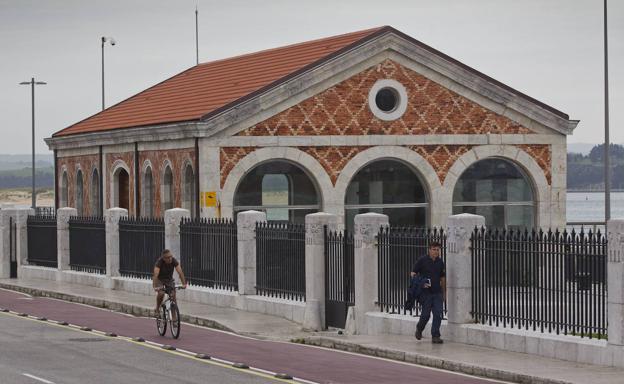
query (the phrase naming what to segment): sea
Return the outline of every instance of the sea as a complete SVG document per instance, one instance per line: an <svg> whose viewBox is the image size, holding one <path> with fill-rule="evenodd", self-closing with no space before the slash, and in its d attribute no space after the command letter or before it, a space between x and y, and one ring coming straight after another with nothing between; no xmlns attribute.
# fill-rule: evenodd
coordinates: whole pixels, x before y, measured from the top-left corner
<svg viewBox="0 0 624 384"><path fill-rule="evenodd" d="M567 191L567 203L566 207L567 215L567 222L604 222L605 214L605 196L604 192L573 192ZM611 192L611 218L624 218L624 192Z"/></svg>

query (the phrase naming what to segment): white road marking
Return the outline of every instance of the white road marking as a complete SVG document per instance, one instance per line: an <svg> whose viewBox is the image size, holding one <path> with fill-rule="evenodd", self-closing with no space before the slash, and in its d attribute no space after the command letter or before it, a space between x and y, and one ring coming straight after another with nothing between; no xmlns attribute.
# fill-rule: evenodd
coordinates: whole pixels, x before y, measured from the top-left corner
<svg viewBox="0 0 624 384"><path fill-rule="evenodd" d="M25 373L23 373L23 375L32 379L48 384L54 384L53 382L36 376L31 374Z"/></svg>

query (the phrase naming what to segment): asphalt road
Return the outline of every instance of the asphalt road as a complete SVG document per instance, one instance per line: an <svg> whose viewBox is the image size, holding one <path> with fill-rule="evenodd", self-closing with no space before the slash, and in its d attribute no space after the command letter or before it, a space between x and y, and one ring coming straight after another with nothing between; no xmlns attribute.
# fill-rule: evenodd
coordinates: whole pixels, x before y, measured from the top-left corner
<svg viewBox="0 0 624 384"><path fill-rule="evenodd" d="M179 350L201 353L226 361L244 363L255 369L288 374L296 378L318 383L415 383L438 384L480 384L493 382L489 380L388 360L297 344L259 340L183 323L180 339L174 340L170 336L162 337L157 334L154 319L136 317L69 302L39 297L31 298L12 291L0 290L0 307L17 312L23 312L33 316L43 316L50 320L63 321L105 332L112 332L125 337L141 337L150 342L175 346ZM82 366L81 360L92 362L89 369L77 368L83 379L93 372L116 374L114 369L97 370L100 364L119 363L123 369L119 370L138 381L113 380L115 383L156 382L146 376L152 367L172 359L179 360L178 356L163 350L153 349L145 353L158 353L150 356L139 355L136 360L128 358L114 359L115 354L107 355L94 350L86 350L80 353L80 363L74 363L60 354L51 352L51 363L44 364L47 368L65 367L58 372L69 372L67 367ZM30 339L29 348L35 348L36 340L48 340L48 327L60 327L47 325L36 332L22 333L22 342ZM204 375L196 380L183 369L180 377L185 383L238 382L227 379L208 380ZM29 356L36 356L24 350L22 354L23 361L14 366L24 370L28 368L35 371L31 374L44 373L33 369L41 366L38 361L29 363ZM120 342L71 342L67 339L58 346L78 344L82 348L100 348ZM191 360L192 370L205 371L204 363ZM1 335L9 334L18 339L21 332L8 331L0 323ZM10 348L5 348L3 340L1 345L0 360L4 364L5 353L11 355ZM12 322L16 321L15 315L0 313L0 317L12 316ZM18 319L17 321L33 323L28 319ZM63 379L55 384L70 382ZM70 338L88 337L84 335ZM139 348L149 348L146 344ZM23 374L14 370L13 374Z"/></svg>
<svg viewBox="0 0 624 384"><path fill-rule="evenodd" d="M179 383L234 383L247 384L276 382L271 379L262 377L239 370L215 365L189 357L183 357L161 350L119 339L94 334L35 320L0 313L0 382L6 384L53 383L57 384L136 383L164 384Z"/></svg>

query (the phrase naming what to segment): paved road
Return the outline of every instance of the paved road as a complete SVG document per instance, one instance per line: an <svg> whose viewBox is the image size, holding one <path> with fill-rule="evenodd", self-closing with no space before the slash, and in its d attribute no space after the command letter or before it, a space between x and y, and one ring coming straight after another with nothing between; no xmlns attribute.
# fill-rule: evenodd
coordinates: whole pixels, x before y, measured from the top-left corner
<svg viewBox="0 0 624 384"><path fill-rule="evenodd" d="M493 381L393 361L290 343L275 342L252 339L214 330L183 324L181 337L177 340L167 337L161 337L156 332L154 319L140 318L82 305L46 298L30 298L15 292L0 290L0 307L54 320L63 321L105 332L113 332L121 336L138 337L161 344L167 344L196 353L202 353L228 361L245 363L252 367L273 372L286 373L298 378L320 383L390 383L465 384L489 383Z"/></svg>
<svg viewBox="0 0 624 384"><path fill-rule="evenodd" d="M276 381L242 371L216 365L172 354L119 339L110 338L38 321L26 319L6 314L0 314L0 382L7 384L51 383L60 384L92 384L111 383L138 384L149 383L154 384L189 383L228 383L249 384L272 383Z"/></svg>

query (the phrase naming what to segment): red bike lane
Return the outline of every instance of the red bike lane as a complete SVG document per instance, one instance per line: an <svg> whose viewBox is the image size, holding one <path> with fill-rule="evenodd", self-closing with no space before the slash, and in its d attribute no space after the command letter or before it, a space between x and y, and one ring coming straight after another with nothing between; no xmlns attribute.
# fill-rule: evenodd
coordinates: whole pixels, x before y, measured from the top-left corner
<svg viewBox="0 0 624 384"><path fill-rule="evenodd" d="M136 337L162 344L168 344L177 348L199 353L234 362L244 363L252 367L270 371L290 374L295 377L320 383L391 383L463 384L491 383L490 380L466 376L393 361L290 343L258 340L200 327L183 324L180 338L176 340L167 335L163 337L158 335L154 319L136 317L101 309L54 299L35 297L30 299L20 293L0 290L0 307L14 311L58 321L63 321L105 332L112 332L121 336Z"/></svg>

